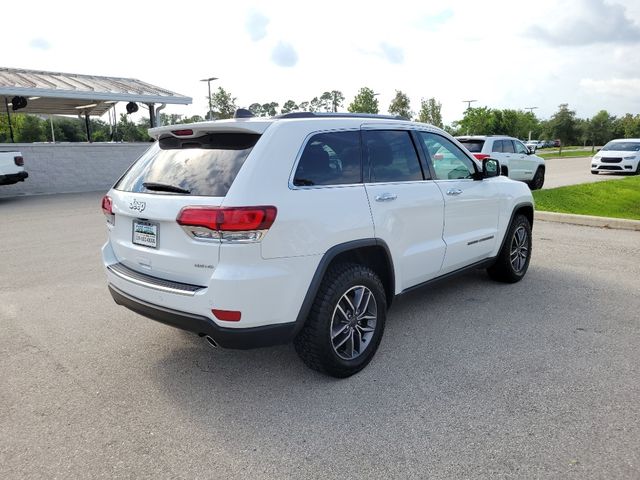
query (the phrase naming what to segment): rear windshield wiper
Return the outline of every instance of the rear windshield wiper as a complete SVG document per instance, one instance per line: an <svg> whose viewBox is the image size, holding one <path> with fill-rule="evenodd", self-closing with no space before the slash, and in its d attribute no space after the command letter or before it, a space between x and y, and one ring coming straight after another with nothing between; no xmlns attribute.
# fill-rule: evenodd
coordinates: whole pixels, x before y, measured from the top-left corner
<svg viewBox="0 0 640 480"><path fill-rule="evenodd" d="M171 192L175 193L190 194L190 190L184 189L180 187L168 184L159 183L155 182L145 182L142 184L147 190Z"/></svg>

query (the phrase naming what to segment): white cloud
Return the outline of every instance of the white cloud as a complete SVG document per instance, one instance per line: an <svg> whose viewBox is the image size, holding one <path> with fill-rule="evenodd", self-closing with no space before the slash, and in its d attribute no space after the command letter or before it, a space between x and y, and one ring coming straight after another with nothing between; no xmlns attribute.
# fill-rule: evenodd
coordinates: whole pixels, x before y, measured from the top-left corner
<svg viewBox="0 0 640 480"><path fill-rule="evenodd" d="M34 49L44 50L48 50L51 48L51 44L47 39L40 37L32 39L29 43L29 46Z"/></svg>
<svg viewBox="0 0 640 480"><path fill-rule="evenodd" d="M580 80L580 86L588 92L593 93L620 96L637 97L640 90L640 78L613 78L601 80L596 80L588 78Z"/></svg>
<svg viewBox="0 0 640 480"><path fill-rule="evenodd" d="M295 49L291 44L281 41L273 48L271 57L273 62L277 65L281 67L292 67L296 65L298 61L298 55Z"/></svg>

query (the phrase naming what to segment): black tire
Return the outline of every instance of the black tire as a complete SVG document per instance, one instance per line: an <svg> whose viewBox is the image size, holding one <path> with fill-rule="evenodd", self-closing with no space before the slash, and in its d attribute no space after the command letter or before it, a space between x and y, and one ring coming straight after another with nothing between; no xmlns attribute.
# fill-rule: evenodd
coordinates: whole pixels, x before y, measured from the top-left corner
<svg viewBox="0 0 640 480"><path fill-rule="evenodd" d="M346 378L363 369L372 359L380 343L384 330L387 306L385 291L381 281L372 270L362 265L351 263L333 265L326 273L318 291L305 325L294 340L295 349L302 360L310 368L337 378ZM376 303L364 309L376 307L375 325L367 328L372 328L371 332L364 333L357 329L357 325L349 326L347 318L339 313L338 303L345 301L344 296L363 287L370 292ZM336 334L342 327L350 329L345 334L353 339L361 338L358 343L360 352L355 358L347 359L340 356L338 347L334 348L334 342L339 343L342 334ZM351 354L355 355L355 340L346 342L351 345ZM367 334L371 333L365 344L363 340ZM334 316L342 324L334 323Z"/></svg>
<svg viewBox="0 0 640 480"><path fill-rule="evenodd" d="M545 176L545 169L539 166L533 178L528 184L531 190L536 190L541 189L544 184Z"/></svg>
<svg viewBox="0 0 640 480"><path fill-rule="evenodd" d="M526 273L530 262L532 250L531 224L525 215L521 214L517 214L514 218L508 230L501 250L498 255L495 263L487 269L489 276L494 280L506 283L514 283L520 281ZM521 243L519 237L524 232L525 237ZM517 257L512 257L514 250L517 254ZM524 248L519 247L520 243Z"/></svg>
<svg viewBox="0 0 640 480"><path fill-rule="evenodd" d="M597 170L591 170L591 174L596 175L600 174L599 173L599 171Z"/></svg>
<svg viewBox="0 0 640 480"><path fill-rule="evenodd" d="M636 168L635 173L636 175L640 175L640 161L639 161Z"/></svg>
<svg viewBox="0 0 640 480"><path fill-rule="evenodd" d="M509 177L508 176L508 167L507 167L503 165L501 167L501 176Z"/></svg>

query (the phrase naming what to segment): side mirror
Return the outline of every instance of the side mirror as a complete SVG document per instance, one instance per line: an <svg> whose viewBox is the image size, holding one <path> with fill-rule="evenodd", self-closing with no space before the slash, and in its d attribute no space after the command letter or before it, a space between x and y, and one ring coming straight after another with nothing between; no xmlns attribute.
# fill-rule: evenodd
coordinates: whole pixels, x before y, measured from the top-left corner
<svg viewBox="0 0 640 480"><path fill-rule="evenodd" d="M496 177L500 175L500 166L498 160L491 158L485 158L482 162L482 177L487 178Z"/></svg>

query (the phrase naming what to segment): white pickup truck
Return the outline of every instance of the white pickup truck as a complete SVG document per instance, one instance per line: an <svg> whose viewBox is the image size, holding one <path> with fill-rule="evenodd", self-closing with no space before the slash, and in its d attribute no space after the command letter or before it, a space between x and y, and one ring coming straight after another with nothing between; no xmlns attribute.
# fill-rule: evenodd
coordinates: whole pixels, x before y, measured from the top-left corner
<svg viewBox="0 0 640 480"><path fill-rule="evenodd" d="M24 169L24 160L21 153L17 151L0 151L0 185L5 185L14 184L18 182L23 181L28 177L28 173Z"/></svg>

